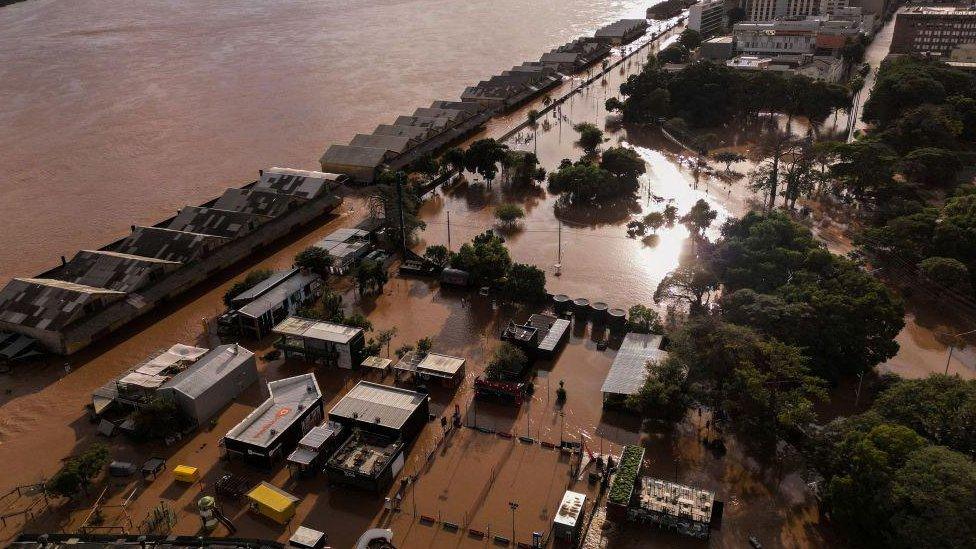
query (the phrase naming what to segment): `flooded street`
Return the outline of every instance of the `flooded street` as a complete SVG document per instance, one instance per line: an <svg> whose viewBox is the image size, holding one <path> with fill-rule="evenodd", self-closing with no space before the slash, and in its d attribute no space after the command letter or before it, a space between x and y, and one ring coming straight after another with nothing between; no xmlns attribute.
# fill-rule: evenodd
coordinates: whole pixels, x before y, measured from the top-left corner
<svg viewBox="0 0 976 549"><path fill-rule="evenodd" d="M311 168L326 143L346 139L438 97L454 98L462 87L616 18L643 14L644 3L563 1L463 3L430 0L402 1L232 3L213 0L195 3L32 0L0 11L0 96L0 121L15 130L0 136L0 161L10 177L0 189L0 225L6 246L0 253L0 281L51 266L58 255L111 240L133 224L153 222L185 203L204 200L274 164ZM458 405L467 422L547 441L582 440L595 452L618 453L624 444L645 443L651 474L711 489L726 504L724 524L707 546L740 547L754 534L768 547L835 547L821 529L815 504L794 460L755 456L727 435L728 454L716 457L701 444L702 418L692 413L679 426L642 433L636 420L602 411L600 387L616 351L596 348L603 332L585 324L574 325L569 343L555 361L538 363L533 400L518 410L472 404L471 381L482 372L504 324L530 311L502 308L469 293L443 289L434 281L392 277L382 295L360 298L346 279L337 283L348 312L364 312L377 330L398 327L392 349L431 335L435 351L467 358L467 381L457 392L433 391L431 413L446 416ZM285 527L257 519L240 504L227 502L224 512L236 523L238 536L286 539L299 523L328 532L332 546L347 547L371 524L391 527L400 548L488 544L420 522L419 515L449 514L456 522L512 531L519 542L546 528L564 489L591 490L558 452L465 429L445 437L436 421L430 424L412 448L404 472L419 475L399 514L384 511L382 498L326 485L324 478L293 480L283 468L271 475L219 460L218 440L264 398L264 382L311 370L304 362L259 360L260 381L220 415L217 424L169 447L153 443L134 447L120 436L107 440L116 458L136 462L154 455L201 468L204 484L187 489L166 474L154 483L112 481L110 490L116 500L138 487L131 514L136 525L161 501L177 512L176 534L198 534L197 498L227 471L276 484L302 498L295 521ZM672 202L682 214L701 197L720 213L708 236L728 217L745 213L754 197L743 185L696 172L680 147L651 130L620 127L605 111L604 102L627 76L641 70L641 52L507 142L511 148L537 151L546 170L581 155L572 125L587 120L607 129L607 145L632 145L648 164L637 199L598 219L554 211L555 199L543 189L515 195L498 179L490 190L474 180L436 193L422 206L427 228L417 246L449 243L453 249L494 225L494 206L510 200L522 204L527 214L519 229L504 233L514 260L545 268L549 290L625 308L637 303L650 304L657 284L685 253L688 233L682 225L660 229L655 243L627 237L626 223ZM294 254L337 228L353 226L367 215L361 192L351 190L338 214L270 252L79 355L0 375L0 457L6 465L0 490L51 476L62 459L99 440L83 408L93 390L155 350L177 343L213 345L201 322L223 311L222 293L248 269L290 267ZM658 531L592 530L586 547L700 547L706 545ZM905 376L937 371L938 342L920 330L901 342ZM315 369L329 408L364 373ZM29 525L29 530L72 530L85 518L90 497L63 514L46 514ZM524 121L526 109L492 122L485 135L497 136ZM553 396L560 380L565 381L569 401L560 410ZM272 340L244 343L261 358ZM521 500L514 527L507 501ZM40 185L52 199L37 200ZM566 82L553 98L579 83ZM17 531L0 529L0 542ZM973 360L973 353L962 351L958 360Z"/></svg>

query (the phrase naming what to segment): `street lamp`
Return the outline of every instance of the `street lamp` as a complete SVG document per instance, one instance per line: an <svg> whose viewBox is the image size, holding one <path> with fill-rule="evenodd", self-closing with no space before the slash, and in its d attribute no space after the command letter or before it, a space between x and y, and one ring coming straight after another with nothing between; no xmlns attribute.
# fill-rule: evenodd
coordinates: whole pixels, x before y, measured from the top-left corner
<svg viewBox="0 0 976 549"><path fill-rule="evenodd" d="M517 546L516 537L516 526L515 517L516 511L519 506L518 502L510 501L508 504L512 512L512 544Z"/></svg>
<svg viewBox="0 0 976 549"><path fill-rule="evenodd" d="M956 338L967 335L971 334L976 333L976 330L972 330L960 333L950 336L953 338L949 344L949 350L946 364L945 375L948 375L949 367L951 360L954 347L953 343Z"/></svg>

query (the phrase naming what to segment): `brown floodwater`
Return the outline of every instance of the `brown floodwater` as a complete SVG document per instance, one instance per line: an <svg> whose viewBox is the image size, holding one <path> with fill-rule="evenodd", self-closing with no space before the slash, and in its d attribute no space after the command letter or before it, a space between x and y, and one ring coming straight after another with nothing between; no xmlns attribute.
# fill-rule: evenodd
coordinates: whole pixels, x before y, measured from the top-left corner
<svg viewBox="0 0 976 549"><path fill-rule="evenodd" d="M0 89L13 100L0 103L0 116L19 136L0 135L0 161L10 175L2 188L0 279L45 268L56 256L122 235L130 223L155 221L183 203L204 200L270 164L312 167L321 148L440 96L455 97L463 84L531 57L608 19L644 9L636 3L499 2L489 6L434 2L362 2L338 9L333 3L249 4L244 8L219 2L108 3L33 0L0 11ZM370 524L392 525L403 548L464 541L420 526L415 514L453 512L452 519L481 524L509 524L508 497L523 501L515 530L520 542L548 522L563 487L574 485L565 461L536 447L522 447L466 431L447 441L426 471L422 457L439 437L439 425L428 428L412 450L406 472L423 472L416 489L417 511L388 517L379 498L325 486L322 479L292 482L283 469L269 475L217 461L219 438L262 399L259 385L221 414L217 425L169 448L110 439L113 455L136 462L150 454L201 467L205 486L188 490L166 477L155 483L112 484L111 492L117 501L133 487L140 489L131 510L136 524L161 500L178 512L177 534L196 534L195 500L220 474L228 470L285 487L302 498L296 522L286 528L255 519L238 505L226 504L240 535L284 539L298 523L328 531L335 546L348 546ZM493 225L493 206L507 200L522 202L528 213L519 230L506 234L514 258L547 269L550 290L624 306L649 302L659 279L677 264L687 244L683 227L661 229L654 243L626 237L625 223L672 200L681 211L702 197L720 212L716 224L747 209L754 197L743 187L694 171L679 147L652 133L621 128L609 119L608 139L634 146L648 164L638 199L598 218L568 211L554 216L554 199L542 190L514 195L498 180L489 192L475 181L435 195L422 210L428 226L421 243L446 243L449 211L452 248ZM254 261L78 356L19 369L0 377L0 458L6 463L1 490L52 475L63 458L98 440L83 411L92 390L154 350L177 342L209 344L200 321L221 312L223 292L246 267L287 267L296 252L337 227L349 226L366 216L359 193L352 193L336 216ZM694 416L677 428L646 434L651 473L712 488L728 505L725 525L711 545L737 548L754 532L769 546L827 546L813 503L793 462L754 457L729 437L729 453L723 459L703 450L697 435L700 421ZM470 389L434 394L435 414L458 405L480 424L557 441L561 432L611 453L640 440L639 424L602 413L599 388L615 353L596 349L598 334L580 325L557 361L540 365L533 401L517 412L489 407L472 410ZM468 358L470 379L481 372L503 324L520 313L425 281L393 278L380 296L361 298L344 283L346 308L366 313L377 329L398 327L393 347L433 334L436 350ZM608 125L603 103L625 77L640 69L639 55L580 92L508 145L537 152L549 170L561 159L579 157L571 125L584 120ZM600 529L586 546L700 546L674 536ZM70 530L84 519L86 501L28 524L30 530ZM340 397L359 375L320 369L317 375L330 403ZM268 381L308 370L307 364L260 361L261 378ZM570 398L561 416L552 399L558 380L565 380ZM490 124L489 133L495 136L525 119L522 112ZM268 340L246 344L260 354L271 346ZM555 277L561 237L563 274ZM475 20L478 33L458 23ZM0 532L5 540L21 525ZM49 199L37 200L40 184Z"/></svg>

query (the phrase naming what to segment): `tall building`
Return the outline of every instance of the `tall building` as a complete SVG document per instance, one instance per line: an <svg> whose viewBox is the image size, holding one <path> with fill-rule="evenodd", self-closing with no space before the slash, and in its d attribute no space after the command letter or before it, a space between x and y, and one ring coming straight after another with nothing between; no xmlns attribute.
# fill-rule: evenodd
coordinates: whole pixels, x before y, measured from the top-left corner
<svg viewBox="0 0 976 549"><path fill-rule="evenodd" d="M689 7L688 28L698 32L705 37L720 32L724 28L725 0L702 0L697 3Z"/></svg>
<svg viewBox="0 0 976 549"><path fill-rule="evenodd" d="M821 0L748 0L745 9L748 21L769 21L789 17L805 17L819 13Z"/></svg>
<svg viewBox="0 0 976 549"><path fill-rule="evenodd" d="M976 42L976 9L965 7L935 6L907 6L897 12L890 53L901 54L913 53L946 56L958 45Z"/></svg>

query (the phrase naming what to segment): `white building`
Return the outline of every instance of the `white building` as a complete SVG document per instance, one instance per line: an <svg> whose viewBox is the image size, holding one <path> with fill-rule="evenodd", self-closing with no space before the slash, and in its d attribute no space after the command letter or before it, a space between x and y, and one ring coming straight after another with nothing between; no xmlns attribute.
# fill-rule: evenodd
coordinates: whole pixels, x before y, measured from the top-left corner
<svg viewBox="0 0 976 549"><path fill-rule="evenodd" d="M847 42L857 39L862 31L860 21L844 20L833 20L826 16L821 16L795 20L779 20L775 21L738 23L732 28L736 54L756 56L819 54L827 55L838 52Z"/></svg>

